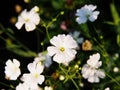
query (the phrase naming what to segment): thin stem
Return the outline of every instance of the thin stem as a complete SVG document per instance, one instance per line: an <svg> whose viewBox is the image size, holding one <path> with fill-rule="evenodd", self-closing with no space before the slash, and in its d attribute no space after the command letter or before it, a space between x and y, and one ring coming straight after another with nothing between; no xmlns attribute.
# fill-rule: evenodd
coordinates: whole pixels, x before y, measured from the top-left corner
<svg viewBox="0 0 120 90"><path fill-rule="evenodd" d="M70 77L60 65L59 63L59 65L60 69L64 72L67 77L69 77L77 89L78 90L79 90L79 88L75 81L74 81L72 77Z"/></svg>
<svg viewBox="0 0 120 90"><path fill-rule="evenodd" d="M108 74L106 73L107 76L111 79L119 86L120 86L120 83L113 78Z"/></svg>
<svg viewBox="0 0 120 90"><path fill-rule="evenodd" d="M49 31L48 33L48 27L45 27L46 29L47 36L50 41Z"/></svg>
<svg viewBox="0 0 120 90"><path fill-rule="evenodd" d="M78 86L75 81L74 81L72 77L70 78L77 89L78 90L80 90Z"/></svg>
<svg viewBox="0 0 120 90"><path fill-rule="evenodd" d="M0 82L0 84L10 88L15 89L15 87L13 86L8 85L2 82Z"/></svg>

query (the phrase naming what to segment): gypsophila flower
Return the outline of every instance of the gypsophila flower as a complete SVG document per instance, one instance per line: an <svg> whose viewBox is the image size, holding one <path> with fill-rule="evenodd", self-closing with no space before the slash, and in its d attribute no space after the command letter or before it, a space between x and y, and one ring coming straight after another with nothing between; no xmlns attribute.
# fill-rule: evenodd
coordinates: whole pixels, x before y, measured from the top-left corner
<svg viewBox="0 0 120 90"><path fill-rule="evenodd" d="M27 83L20 83L16 86L16 90L44 90L38 86L36 87L38 88L33 88L29 87Z"/></svg>
<svg viewBox="0 0 120 90"><path fill-rule="evenodd" d="M115 72L119 72L119 68L118 67L114 67L113 70Z"/></svg>
<svg viewBox="0 0 120 90"><path fill-rule="evenodd" d="M78 21L78 24L86 23L87 21L88 20L92 22L96 20L100 12L98 11L93 11L98 7L96 6L95 6L91 4L90 5L86 5L79 9L78 8L75 15L77 16L76 21L77 23Z"/></svg>
<svg viewBox="0 0 120 90"><path fill-rule="evenodd" d="M34 60L36 63L41 62L42 62L45 67L49 68L52 63L51 57L46 53L44 52L40 52L42 53L38 53L38 57L35 57Z"/></svg>
<svg viewBox="0 0 120 90"><path fill-rule="evenodd" d="M103 62L99 61L100 57L100 54L98 53L91 55L88 60L87 63L88 64L85 64L82 68L82 73L81 71L83 78L88 79L88 82L94 83L95 81L96 83L99 82L99 78L104 78L105 76L105 74L102 70L98 69L102 64L102 63Z"/></svg>
<svg viewBox="0 0 120 90"><path fill-rule="evenodd" d="M54 89L50 86L46 86L45 85L44 90L52 90Z"/></svg>
<svg viewBox="0 0 120 90"><path fill-rule="evenodd" d="M22 13L18 16L18 20L16 24L14 25L18 28L16 29L21 29L24 24L25 24L25 27L26 31L29 31L27 32L32 31L36 28L36 25L38 25L40 21L40 18L38 13L37 13L39 9L36 5L35 7L34 7L29 11L26 10L26 9L22 11Z"/></svg>
<svg viewBox="0 0 120 90"><path fill-rule="evenodd" d="M103 90L110 90L110 88L108 87Z"/></svg>
<svg viewBox="0 0 120 90"><path fill-rule="evenodd" d="M50 46L46 49L48 50L48 54L51 56L53 56L53 60L58 63L62 63L67 66L71 60L72 61L75 57L76 53L77 53L75 49L78 47L77 43L70 35L66 35L64 34L62 35L54 36L50 41L50 43L54 46Z"/></svg>
<svg viewBox="0 0 120 90"><path fill-rule="evenodd" d="M81 44L82 43L84 39L81 37L80 36L80 32L79 31L75 31L72 33L68 33L78 42L76 43Z"/></svg>
<svg viewBox="0 0 120 90"><path fill-rule="evenodd" d="M60 75L59 78L59 80L63 81L65 78L65 76L64 75Z"/></svg>
<svg viewBox="0 0 120 90"><path fill-rule="evenodd" d="M30 87L34 89L36 89L39 83L40 85L44 82L45 78L43 75L40 74L43 72L44 66L40 63L35 64L37 63L29 63L31 64L27 64L29 65L27 66L29 71L31 72L29 73L22 74L24 75L22 76L21 80L25 82L23 83L25 83Z"/></svg>
<svg viewBox="0 0 120 90"><path fill-rule="evenodd" d="M21 73L20 69L19 66L20 68L20 63L17 59L13 59L13 60L12 62L9 58L8 61L6 63L5 70L5 74L7 78L8 76L8 79L12 80L16 80L19 76Z"/></svg>
<svg viewBox="0 0 120 90"><path fill-rule="evenodd" d="M29 86L25 83L20 83L16 86L16 90L29 90Z"/></svg>

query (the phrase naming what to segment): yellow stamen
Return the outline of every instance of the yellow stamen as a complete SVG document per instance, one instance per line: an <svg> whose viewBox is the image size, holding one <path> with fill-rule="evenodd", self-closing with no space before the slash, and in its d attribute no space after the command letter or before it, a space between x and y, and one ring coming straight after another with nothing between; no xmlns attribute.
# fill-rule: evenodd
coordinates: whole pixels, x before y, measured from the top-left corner
<svg viewBox="0 0 120 90"><path fill-rule="evenodd" d="M61 52L64 52L65 50L64 46L63 48L62 46L60 49Z"/></svg>

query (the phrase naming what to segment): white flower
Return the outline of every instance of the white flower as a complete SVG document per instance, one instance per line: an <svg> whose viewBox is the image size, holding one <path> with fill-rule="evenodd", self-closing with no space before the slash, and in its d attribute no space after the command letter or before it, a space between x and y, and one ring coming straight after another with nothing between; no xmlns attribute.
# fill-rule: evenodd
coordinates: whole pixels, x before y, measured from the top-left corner
<svg viewBox="0 0 120 90"><path fill-rule="evenodd" d="M38 86L35 88L33 88L29 87L27 83L20 83L16 86L16 90L43 90Z"/></svg>
<svg viewBox="0 0 120 90"><path fill-rule="evenodd" d="M49 68L52 63L51 57L47 54L44 52L42 52L38 54L38 57L35 57L34 61L37 63L40 62L42 62L44 66L48 68L48 66Z"/></svg>
<svg viewBox="0 0 120 90"><path fill-rule="evenodd" d="M79 17L76 18L76 20L78 23L79 24L86 23L88 19L89 20L92 22L96 20L100 12L98 11L93 11L98 7L93 5L89 4L91 5L86 5L79 9L77 9L77 11L75 15Z"/></svg>
<svg viewBox="0 0 120 90"><path fill-rule="evenodd" d="M108 87L103 90L110 90L110 88Z"/></svg>
<svg viewBox="0 0 120 90"><path fill-rule="evenodd" d="M48 50L48 54L51 56L55 56L53 58L53 60L58 63L63 63L64 65L68 65L70 61L72 61L75 57L76 53L77 53L75 49L78 47L78 46L75 40L69 35L63 35L65 34L61 35L55 36L50 40L50 43L54 46L50 46L46 49Z"/></svg>
<svg viewBox="0 0 120 90"><path fill-rule="evenodd" d="M114 67L113 70L115 72L119 72L119 68L118 67Z"/></svg>
<svg viewBox="0 0 120 90"><path fill-rule="evenodd" d="M14 25L18 28L16 29L21 29L24 24L25 24L25 27L26 31L29 31L27 32L32 31L36 28L36 25L38 25L40 21L40 18L38 13L36 12L39 10L37 6L33 7L28 13L26 9L23 11L22 12L18 17L18 22Z"/></svg>
<svg viewBox="0 0 120 90"><path fill-rule="evenodd" d="M29 88L27 84L25 83L20 83L16 86L16 90L29 90Z"/></svg>
<svg viewBox="0 0 120 90"><path fill-rule="evenodd" d="M6 62L5 71L6 77L7 77L11 80L16 80L19 76L21 73L19 66L20 68L20 62L18 61L19 60L13 59L13 63L10 59Z"/></svg>
<svg viewBox="0 0 120 90"><path fill-rule="evenodd" d="M102 64L102 63L103 62L99 61L100 57L100 55L98 52L97 54L93 54L92 57L91 55L87 62L87 64L85 64L82 68L82 72L81 72L83 77L86 79L88 79L88 81L92 83L96 82L96 83L100 81L99 78L104 78L105 76L105 74L102 70L98 69Z"/></svg>
<svg viewBox="0 0 120 90"><path fill-rule="evenodd" d="M46 86L45 85L44 90L52 90L54 89L50 86Z"/></svg>
<svg viewBox="0 0 120 90"><path fill-rule="evenodd" d="M81 44L82 43L84 39L81 37L80 36L80 32L79 31L75 31L72 33L68 33L78 42L76 43Z"/></svg>
<svg viewBox="0 0 120 90"><path fill-rule="evenodd" d="M29 64L28 65L28 69L30 72L31 73L27 73L23 74L23 75L21 79L23 81L26 83L27 83L28 86L35 89L35 87L36 89L39 83L40 85L44 82L45 78L43 75L40 74L43 72L44 66L40 64L42 63L35 64L37 63L31 63Z"/></svg>
<svg viewBox="0 0 120 90"><path fill-rule="evenodd" d="M59 78L59 80L63 81L65 78L65 76L64 75L60 75Z"/></svg>

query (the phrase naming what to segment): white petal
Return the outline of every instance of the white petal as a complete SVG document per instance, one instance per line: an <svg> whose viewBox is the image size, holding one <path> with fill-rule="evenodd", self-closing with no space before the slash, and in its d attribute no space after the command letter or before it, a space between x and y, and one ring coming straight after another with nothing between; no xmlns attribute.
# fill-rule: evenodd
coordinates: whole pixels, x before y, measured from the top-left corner
<svg viewBox="0 0 120 90"><path fill-rule="evenodd" d="M68 48L77 48L78 46L76 41L69 35L67 35L64 40L64 46Z"/></svg>
<svg viewBox="0 0 120 90"><path fill-rule="evenodd" d="M38 14L36 13L34 13L30 18L30 22L36 25L38 25L40 21L40 18Z"/></svg>
<svg viewBox="0 0 120 90"><path fill-rule="evenodd" d="M27 32L32 31L36 28L36 25L34 23L28 22L26 24L25 22L25 27L26 31L29 31Z"/></svg>
<svg viewBox="0 0 120 90"><path fill-rule="evenodd" d="M92 22L96 20L100 12L98 11L93 12L90 16L89 19L91 22Z"/></svg>
<svg viewBox="0 0 120 90"><path fill-rule="evenodd" d="M13 59L13 64L14 62L15 66L19 67L20 66L20 62L16 59Z"/></svg>
<svg viewBox="0 0 120 90"><path fill-rule="evenodd" d="M66 59L64 54L60 53L59 54L55 54L54 58L53 56L53 61L57 62L58 63L63 63L65 60Z"/></svg>
<svg viewBox="0 0 120 90"><path fill-rule="evenodd" d="M51 44L59 48L61 45L62 47L62 45L64 41L65 35L64 34L62 35L54 36L50 41Z"/></svg>
<svg viewBox="0 0 120 90"><path fill-rule="evenodd" d="M76 22L78 22L78 24L82 24L87 22L87 18L85 17L78 17L77 19L76 17Z"/></svg>
<svg viewBox="0 0 120 90"><path fill-rule="evenodd" d="M94 77L89 77L88 80L88 82L94 83Z"/></svg>
<svg viewBox="0 0 120 90"><path fill-rule="evenodd" d="M21 29L24 23L25 22L18 22L14 25L18 28L16 29Z"/></svg>
<svg viewBox="0 0 120 90"><path fill-rule="evenodd" d="M57 53L59 53L59 52L58 48L57 48L53 46L49 46L47 49L48 53L48 55L52 56Z"/></svg>
<svg viewBox="0 0 120 90"><path fill-rule="evenodd" d="M40 85L44 82L45 78L43 75L40 75L38 79L38 82Z"/></svg>

